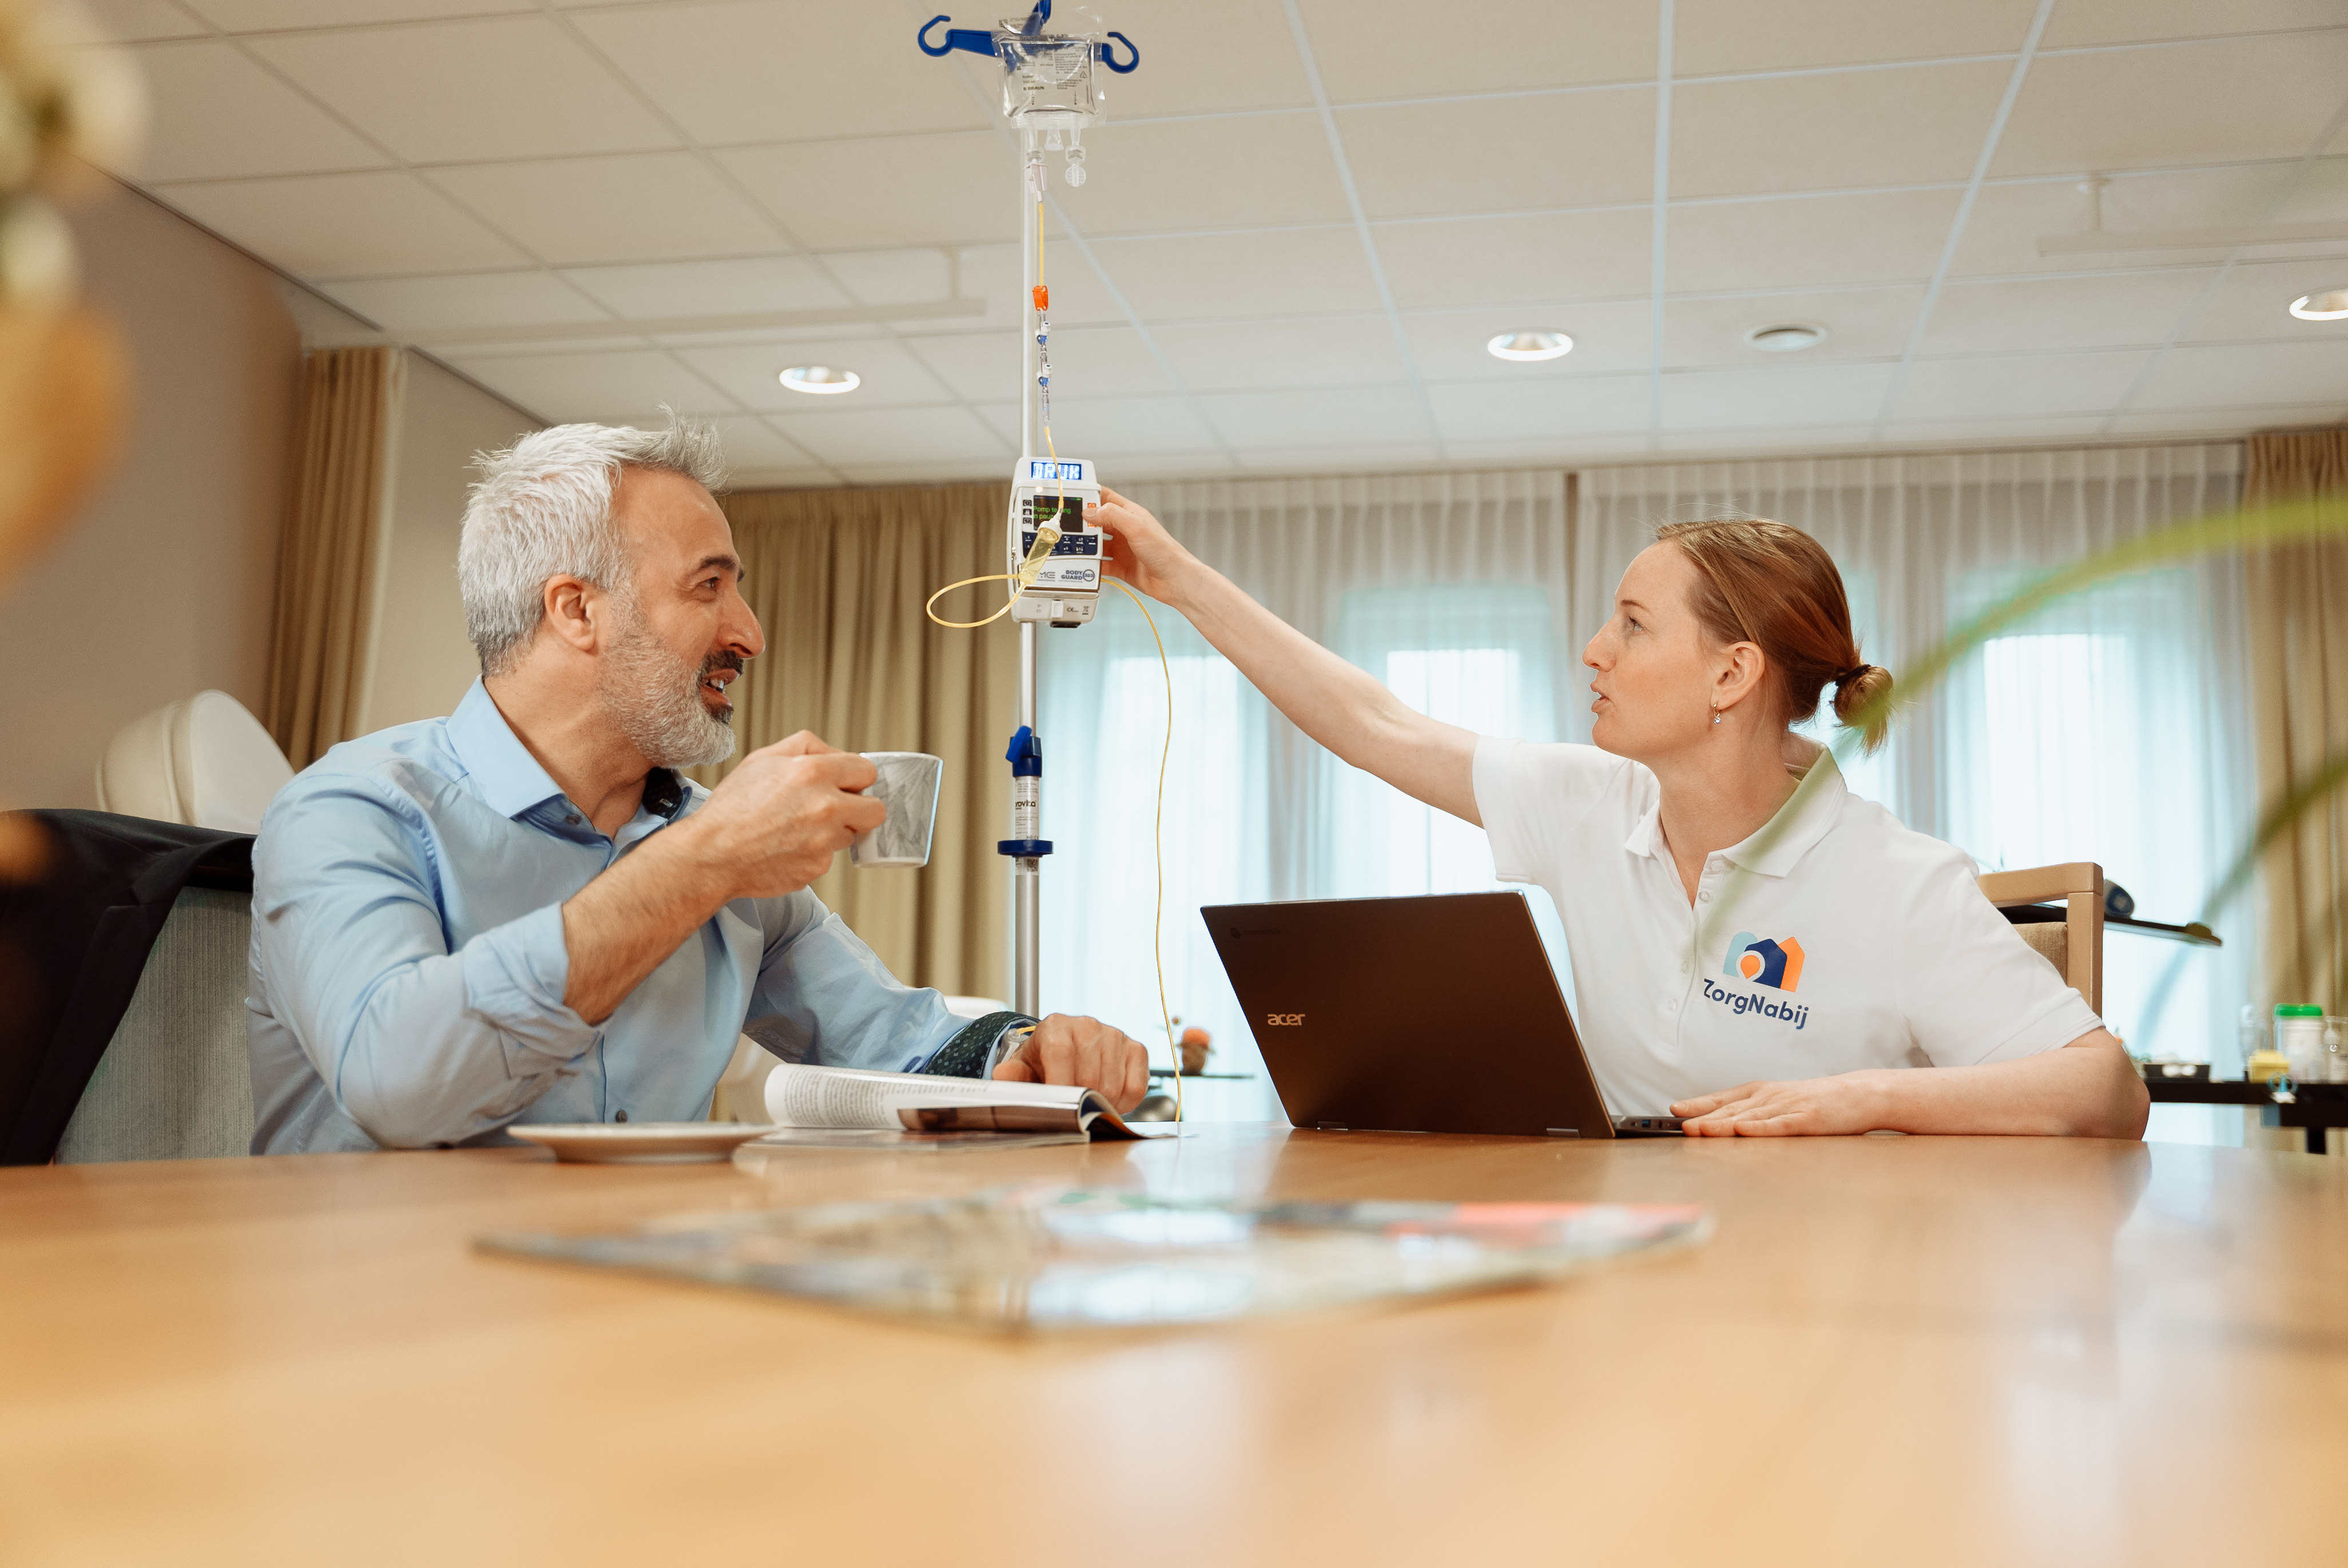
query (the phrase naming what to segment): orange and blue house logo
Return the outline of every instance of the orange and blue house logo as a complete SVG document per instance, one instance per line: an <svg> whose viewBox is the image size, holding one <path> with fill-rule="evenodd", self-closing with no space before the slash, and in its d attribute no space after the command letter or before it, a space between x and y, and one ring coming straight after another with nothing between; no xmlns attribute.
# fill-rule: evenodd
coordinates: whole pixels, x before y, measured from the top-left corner
<svg viewBox="0 0 2348 1568"><path fill-rule="evenodd" d="M1725 974L1791 994L1797 989L1805 956L1798 940L1789 938L1780 940L1756 938L1750 932L1738 932L1728 943L1724 968Z"/></svg>

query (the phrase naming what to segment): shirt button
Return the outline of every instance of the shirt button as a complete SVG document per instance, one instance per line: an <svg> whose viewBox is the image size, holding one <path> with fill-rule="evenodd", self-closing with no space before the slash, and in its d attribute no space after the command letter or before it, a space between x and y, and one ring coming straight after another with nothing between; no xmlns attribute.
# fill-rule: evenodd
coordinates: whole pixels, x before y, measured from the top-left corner
<svg viewBox="0 0 2348 1568"><path fill-rule="evenodd" d="M1666 1010L1676 1010L1678 1004L1678 999L1673 999L1666 1002Z"/></svg>
<svg viewBox="0 0 2348 1568"><path fill-rule="evenodd" d="M1690 962L1684 958L1679 967L1680 972L1684 974L1687 973L1690 968Z"/></svg>
<svg viewBox="0 0 2348 1568"><path fill-rule="evenodd" d="M615 1114L614 1119L615 1122L623 1123L628 1122L629 1118L626 1110L621 1109Z"/></svg>
<svg viewBox="0 0 2348 1568"><path fill-rule="evenodd" d="M1700 891L1698 897L1700 901L1708 902L1712 897L1711 889L1704 889Z"/></svg>
<svg viewBox="0 0 2348 1568"><path fill-rule="evenodd" d="M579 825L582 820L577 815L566 815L565 820L567 824L573 825Z"/></svg>

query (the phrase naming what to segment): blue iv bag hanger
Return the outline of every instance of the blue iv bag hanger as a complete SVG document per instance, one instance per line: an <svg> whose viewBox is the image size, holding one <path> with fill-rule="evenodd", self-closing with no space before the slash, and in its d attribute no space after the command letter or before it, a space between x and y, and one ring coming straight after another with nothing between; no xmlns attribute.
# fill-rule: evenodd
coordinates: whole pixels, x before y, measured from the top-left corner
<svg viewBox="0 0 2348 1568"><path fill-rule="evenodd" d="M928 56L941 58L956 49L996 58L997 53L994 33L984 30L948 28L942 44L932 45L928 35L942 23L950 22L950 14L938 14L917 31L917 46ZM1116 74L1129 74L1138 67L1138 49L1122 32L1109 31L1104 36L1124 46L1128 57L1120 65L1107 42L1097 45L1097 58ZM1040 38L1051 14L1051 0L1039 0L1019 29L1019 37Z"/></svg>

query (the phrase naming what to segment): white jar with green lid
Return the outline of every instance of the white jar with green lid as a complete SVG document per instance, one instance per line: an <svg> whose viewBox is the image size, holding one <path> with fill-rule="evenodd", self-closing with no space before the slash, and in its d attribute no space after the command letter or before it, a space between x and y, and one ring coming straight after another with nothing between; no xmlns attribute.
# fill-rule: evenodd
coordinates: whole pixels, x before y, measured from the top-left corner
<svg viewBox="0 0 2348 1568"><path fill-rule="evenodd" d="M2324 1017L2322 1007L2310 1004L2278 1004L2273 1008L2275 1049L2286 1059L2291 1078L2300 1082L2317 1082L2328 1080L2329 1067L2323 1040Z"/></svg>

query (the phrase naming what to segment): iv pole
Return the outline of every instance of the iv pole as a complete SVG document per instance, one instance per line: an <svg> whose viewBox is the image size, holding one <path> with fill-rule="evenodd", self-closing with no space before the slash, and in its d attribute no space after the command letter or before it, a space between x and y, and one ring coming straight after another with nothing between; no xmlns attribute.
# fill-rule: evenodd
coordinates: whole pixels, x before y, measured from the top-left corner
<svg viewBox="0 0 2348 1568"><path fill-rule="evenodd" d="M1031 285L1036 274L1040 237L1035 209L1042 201L1045 179L1041 132L1022 129L1023 168L1019 221L1022 234L1022 362L1021 465L1039 456L1040 408L1038 315ZM1040 856L1024 856L1014 858L1014 1009L1031 1017L1039 1017ZM1023 620L1017 623L1018 669L1014 725L1038 735L1037 663L1039 622ZM1033 840L1040 835L1040 773L1037 778L1036 822L1022 834L1015 804L1014 835Z"/></svg>
<svg viewBox="0 0 2348 1568"><path fill-rule="evenodd" d="M1021 472L1042 456L1041 318L1035 292L1041 240L1038 213L1048 186L1043 153L1058 143L1059 131L1029 123L1029 115L1068 132L1071 184L1084 178L1076 136L1099 117L1090 73L1094 61L1122 76L1138 67L1139 52L1121 32L1108 32L1099 37L1062 37L1044 32L1052 14L1052 0L1037 0L1023 22L1004 22L998 33L950 27L934 45L930 35L950 17L942 13L918 28L915 41L924 55L940 58L957 49L996 58L1016 80L1020 50L1037 46L1063 52L1071 46L1083 51L1082 96L1073 100L1020 106L1013 84L1006 84L1004 108L1021 137L1022 332ZM1039 1018L1040 859L1052 846L1041 838L1041 751L1038 734L1038 621L1020 619L1014 740L1008 757L1014 770L1013 837L998 845L1014 862L1014 1009ZM1107 40L1124 45L1127 57L1119 61Z"/></svg>

